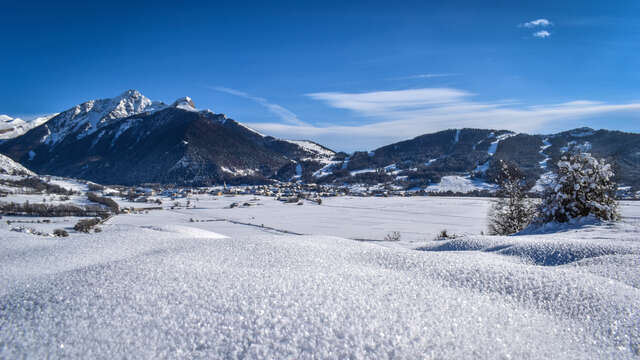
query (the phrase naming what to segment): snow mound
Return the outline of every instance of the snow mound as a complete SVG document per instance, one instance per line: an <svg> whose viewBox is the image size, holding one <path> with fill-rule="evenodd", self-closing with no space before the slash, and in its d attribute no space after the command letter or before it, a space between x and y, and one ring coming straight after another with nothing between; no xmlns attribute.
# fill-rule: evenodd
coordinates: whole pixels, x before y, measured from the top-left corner
<svg viewBox="0 0 640 360"><path fill-rule="evenodd" d="M630 358L637 356L640 343L640 290L575 267L562 269L505 261L506 257L481 253L424 252L389 248L337 238L317 236L268 236L210 241L163 230L122 227L94 235L43 242L28 248L22 237L23 249L5 247L6 239L0 240L0 272L2 320L0 357L69 358L105 357L166 358L590 358Z"/></svg>
<svg viewBox="0 0 640 360"><path fill-rule="evenodd" d="M546 266L554 266L566 264L585 259L608 255L627 255L636 253L640 256L640 251L635 251L627 246L614 243L602 243L598 241L591 241L571 240L559 241L555 238L549 238L523 239L515 237L489 237L468 236L454 239L437 246L420 248L421 250L436 251L465 251L474 250L518 257L528 263Z"/></svg>
<svg viewBox="0 0 640 360"><path fill-rule="evenodd" d="M547 266L553 266L571 263L585 259L611 255L625 255L635 254L640 255L640 240L633 234L638 230L637 226L623 223L619 224L599 221L592 217L582 219L563 224L554 223L541 226L531 226L514 236L464 236L444 241L437 241L419 249L426 251L479 251L514 256L528 263Z"/></svg>
<svg viewBox="0 0 640 360"><path fill-rule="evenodd" d="M214 232L201 229L193 227L174 225L165 225L163 226L147 226L143 228L155 231L162 232L177 234L186 237L197 238L220 239L228 238L228 237Z"/></svg>

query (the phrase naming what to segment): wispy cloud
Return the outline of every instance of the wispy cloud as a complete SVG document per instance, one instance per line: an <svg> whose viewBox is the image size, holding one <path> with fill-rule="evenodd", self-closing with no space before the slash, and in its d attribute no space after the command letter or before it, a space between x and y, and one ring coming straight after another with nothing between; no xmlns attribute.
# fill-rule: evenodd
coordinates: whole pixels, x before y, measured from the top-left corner
<svg viewBox="0 0 640 360"><path fill-rule="evenodd" d="M537 38L546 38L550 36L551 36L550 32L549 32L545 30L540 30L542 31L538 31L534 33L533 32L533 36Z"/></svg>
<svg viewBox="0 0 640 360"><path fill-rule="evenodd" d="M640 112L640 103L612 104L601 102L581 100L563 103L529 106L512 101L481 102L473 100L474 94L463 90L450 88L424 88L418 89L391 91L380 91L360 93L328 92L306 94L311 98L325 103L331 107L350 111L364 120L360 125L331 125L322 126L275 123L254 123L249 125L255 128L278 136L292 138L310 138L340 149L356 149L371 148L391 142L414 137L421 134L451 128L488 128L507 129L524 132L537 132L550 124L618 112Z"/></svg>
<svg viewBox="0 0 640 360"><path fill-rule="evenodd" d="M307 125L299 119L297 115L289 110L282 106L277 104L271 103L266 99L261 97L251 95L245 92L240 91L235 89L224 87L207 87L213 90L218 91L237 96L245 98L253 101L264 107L269 111L277 116L287 123L299 126Z"/></svg>
<svg viewBox="0 0 640 360"><path fill-rule="evenodd" d="M391 78L387 79L390 80L398 80L417 79L427 79L445 77L458 76L461 74L453 73L426 73L424 74L418 74L406 76Z"/></svg>
<svg viewBox="0 0 640 360"><path fill-rule="evenodd" d="M519 23L519 27L531 28L540 27L545 27L553 25L553 23L547 19L543 18L538 19L534 20L520 24Z"/></svg>

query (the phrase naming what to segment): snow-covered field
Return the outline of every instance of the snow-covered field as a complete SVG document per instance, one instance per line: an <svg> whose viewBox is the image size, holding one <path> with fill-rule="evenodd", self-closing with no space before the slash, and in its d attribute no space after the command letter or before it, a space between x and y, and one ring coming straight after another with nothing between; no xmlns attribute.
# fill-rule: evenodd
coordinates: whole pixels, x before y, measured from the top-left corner
<svg viewBox="0 0 640 360"><path fill-rule="evenodd" d="M261 234L286 234L325 235L364 240L383 240L388 233L396 231L401 233L401 243L410 246L432 240L438 232L444 229L457 234L479 234L486 229L486 215L489 208L489 200L480 198L415 197L409 198L336 197L323 199L322 206L308 200L301 206L294 203L284 203L269 197L239 196L201 196L190 198L191 203L196 205L195 209L167 209L174 201L164 201L165 211L152 211L143 215L119 216L109 221L113 224L165 224L186 225L216 232L235 238L243 239ZM122 207L140 207L146 204L118 201ZM178 199L181 204L185 206L187 199ZM238 203L238 207L230 208L231 203Z"/></svg>
<svg viewBox="0 0 640 360"><path fill-rule="evenodd" d="M13 232L3 219L0 225L0 358L162 358L560 358L640 358L640 202L624 202L622 223L589 225L530 235L499 237L479 235L486 227L485 219L489 204L487 199L430 197L396 198L328 198L321 204L285 204L270 198L201 196L195 201L196 209L169 209L170 201L164 203L165 209L111 218L97 234L72 233L69 238L53 238ZM448 240L433 240L437 232L444 229L461 236ZM392 230L402 234L399 242L380 241Z"/></svg>

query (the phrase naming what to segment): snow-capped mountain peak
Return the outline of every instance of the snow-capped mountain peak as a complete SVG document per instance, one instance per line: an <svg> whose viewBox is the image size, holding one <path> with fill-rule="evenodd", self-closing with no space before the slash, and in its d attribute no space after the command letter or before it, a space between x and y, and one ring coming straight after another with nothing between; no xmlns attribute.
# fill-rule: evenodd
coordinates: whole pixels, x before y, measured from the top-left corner
<svg viewBox="0 0 640 360"><path fill-rule="evenodd" d="M119 96L113 99L117 101L117 105L115 107L108 115L109 117L114 118L120 118L130 116L141 112L152 105L152 101L144 96L136 90L127 90Z"/></svg>
<svg viewBox="0 0 640 360"><path fill-rule="evenodd" d="M72 133L77 133L78 138L84 137L111 123L115 120L139 114L148 111L157 110L166 106L160 102L153 102L136 90L128 90L118 96L113 98L95 100L91 100L76 106L60 114L51 120L47 125L50 131L50 135L41 140L50 145L54 145Z"/></svg>
<svg viewBox="0 0 640 360"><path fill-rule="evenodd" d="M174 107L185 110L190 111L198 111L195 106L195 105L190 97L186 96L176 100L172 105Z"/></svg>

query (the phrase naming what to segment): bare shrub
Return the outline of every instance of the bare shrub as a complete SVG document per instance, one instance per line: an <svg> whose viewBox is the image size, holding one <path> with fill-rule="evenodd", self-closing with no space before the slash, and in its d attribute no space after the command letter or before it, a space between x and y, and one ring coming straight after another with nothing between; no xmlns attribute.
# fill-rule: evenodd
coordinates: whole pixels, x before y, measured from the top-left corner
<svg viewBox="0 0 640 360"><path fill-rule="evenodd" d="M88 200L105 205L105 206L109 207L110 210L116 214L120 213L120 208L118 203L114 200L110 198L100 196L95 193L91 192L88 192L87 195Z"/></svg>
<svg viewBox="0 0 640 360"><path fill-rule="evenodd" d="M384 239L386 241L398 241L401 239L401 235L399 232L395 231L394 231L387 234Z"/></svg>
<svg viewBox="0 0 640 360"><path fill-rule="evenodd" d="M104 191L106 188L102 185L91 182L88 182L87 185L89 190L92 191Z"/></svg>
<svg viewBox="0 0 640 360"><path fill-rule="evenodd" d="M57 237L68 237L69 235L67 231L63 229L56 229L53 231L53 235Z"/></svg>

